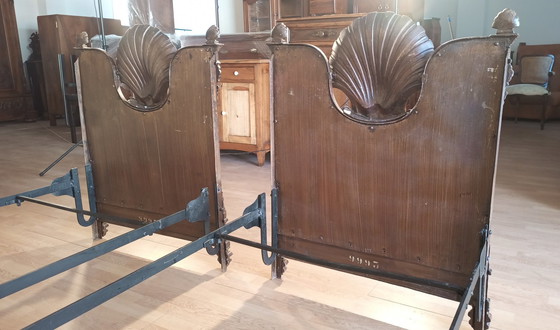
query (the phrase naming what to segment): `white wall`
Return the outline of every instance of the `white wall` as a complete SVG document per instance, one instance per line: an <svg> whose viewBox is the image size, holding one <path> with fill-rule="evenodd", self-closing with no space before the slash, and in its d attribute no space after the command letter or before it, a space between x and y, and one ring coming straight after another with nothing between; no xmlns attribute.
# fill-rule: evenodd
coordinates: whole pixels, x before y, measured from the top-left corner
<svg viewBox="0 0 560 330"><path fill-rule="evenodd" d="M490 18L485 27L485 34L489 34L494 33L491 27L493 17L500 11L505 8L510 8L516 11L520 21L520 27L515 30L519 35L514 45L516 45L520 42L525 42L528 44L556 44L560 43L560 21L558 18L560 11L560 1L556 0L533 0L529 1L525 0L487 0L486 5L486 10Z"/></svg>
<svg viewBox="0 0 560 330"><path fill-rule="evenodd" d="M514 51L520 41L530 44L555 44L560 43L560 20L556 17L560 11L560 0L534 0L530 1L524 0L425 0L425 18L439 17L442 31L442 42L449 41L451 37L447 17L451 16L451 24L455 37L481 36L494 34L495 30L491 27L494 17L505 8L510 8L516 11L520 19L520 26L516 31L519 35L513 46Z"/></svg>
<svg viewBox="0 0 560 330"><path fill-rule="evenodd" d="M210 26L216 25L216 19L215 2L208 0L173 0L174 20L175 28L180 29L187 29L192 30L185 34L200 35L204 35ZM192 9L196 7L196 11Z"/></svg>
<svg viewBox="0 0 560 330"><path fill-rule="evenodd" d="M37 16L42 15L46 12L46 9L44 1L34 0L18 0L14 2L16 18L18 27L19 40L23 61L26 61L32 51L28 48L29 43L29 38L32 33L37 31Z"/></svg>
<svg viewBox="0 0 560 330"><path fill-rule="evenodd" d="M244 32L243 11L243 2L240 0L217 0L219 9L219 24L221 33L224 34L240 33Z"/></svg>
<svg viewBox="0 0 560 330"><path fill-rule="evenodd" d="M453 31L453 35L456 36L457 10L457 0L425 0L424 7L424 18L440 18L441 30L441 39L442 43L451 39L450 24ZM451 22L447 21L449 16L450 21Z"/></svg>
<svg viewBox="0 0 560 330"><path fill-rule="evenodd" d="M487 0L458 0L457 11L458 15L457 20L457 36L463 37L476 36L486 35L485 28L489 19L491 25L493 17L489 17L486 8L486 4Z"/></svg>
<svg viewBox="0 0 560 330"><path fill-rule="evenodd" d="M60 14L82 16L91 16L95 17L97 12L98 2L97 0L42 0L46 2L46 15L56 14ZM113 18L112 0L102 0L102 4L103 16L109 18Z"/></svg>
<svg viewBox="0 0 560 330"><path fill-rule="evenodd" d="M23 61L25 62L30 55L31 51L28 47L30 35L38 30L37 20L37 16L46 15L59 14L97 17L97 0L16 0L14 1L19 38ZM109 18L113 18L112 0L102 0L102 8L104 17Z"/></svg>

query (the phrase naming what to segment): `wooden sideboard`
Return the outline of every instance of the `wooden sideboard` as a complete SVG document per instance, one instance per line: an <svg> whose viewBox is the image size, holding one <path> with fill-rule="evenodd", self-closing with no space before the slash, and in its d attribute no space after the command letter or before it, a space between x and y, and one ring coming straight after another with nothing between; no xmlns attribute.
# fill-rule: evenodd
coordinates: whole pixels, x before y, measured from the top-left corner
<svg viewBox="0 0 560 330"><path fill-rule="evenodd" d="M313 0L243 0L244 4L244 24L246 32L256 32L269 30L275 26L277 22L285 22L284 20L293 18L298 19L305 19L311 17L365 13L376 11L391 11L411 17L415 21L421 21L424 17L424 0Z"/></svg>
<svg viewBox="0 0 560 330"><path fill-rule="evenodd" d="M66 77L71 77L72 73L71 58L75 52L74 48L78 45L78 36L83 31L87 32L90 38L98 34L98 19L94 17L89 17L62 15L37 16L39 31L43 68L47 97L47 109L49 118L51 125L56 125L56 117L64 115L64 105L58 66L58 54L64 54L64 71ZM113 34L122 35L123 31L120 20L112 19L104 19L104 29L106 34Z"/></svg>
<svg viewBox="0 0 560 330"><path fill-rule="evenodd" d="M338 38L340 31L350 25L352 21L372 11L396 11L400 14L409 16L415 21L422 21L424 14L424 0L417 0L345 0L341 1L329 0L308 0L293 1L277 0L281 3L276 7L280 9L276 23L284 23L290 30L291 42L312 44L320 48L326 56L330 55L333 43ZM291 15L282 15L282 10L292 13Z"/></svg>
<svg viewBox="0 0 560 330"><path fill-rule="evenodd" d="M269 61L264 59L221 60L221 67L220 91L218 101L219 135L220 149L239 150L256 153L259 167L265 164L266 154L270 149L270 94Z"/></svg>
<svg viewBox="0 0 560 330"><path fill-rule="evenodd" d="M0 0L0 16L1 20L0 29L0 121L20 120L25 118L30 119L35 119L36 115L33 109L31 94L26 91L23 70L22 56L21 54L13 0Z"/></svg>
<svg viewBox="0 0 560 330"><path fill-rule="evenodd" d="M298 18L288 18L277 21L283 23L290 29L290 39L292 43L307 43L312 44L318 47L324 52L327 57L330 55L334 41L338 38L340 32L352 23L352 21L365 15L361 13L357 14L350 14L332 15L314 16Z"/></svg>

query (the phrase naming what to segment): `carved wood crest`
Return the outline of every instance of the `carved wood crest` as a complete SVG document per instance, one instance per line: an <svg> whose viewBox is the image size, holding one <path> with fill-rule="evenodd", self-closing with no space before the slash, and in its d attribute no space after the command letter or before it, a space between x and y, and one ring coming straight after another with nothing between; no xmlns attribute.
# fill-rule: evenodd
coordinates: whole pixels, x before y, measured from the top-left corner
<svg viewBox="0 0 560 330"><path fill-rule="evenodd" d="M333 73L332 86L344 92L353 105L344 110L343 114L356 121L367 124L387 124L403 119L410 113L410 109L416 104L422 84L422 75L426 64L434 49L433 44L422 27L414 23L409 17L387 12L375 12L356 20L348 27L342 31L333 46L333 50L329 61Z"/></svg>

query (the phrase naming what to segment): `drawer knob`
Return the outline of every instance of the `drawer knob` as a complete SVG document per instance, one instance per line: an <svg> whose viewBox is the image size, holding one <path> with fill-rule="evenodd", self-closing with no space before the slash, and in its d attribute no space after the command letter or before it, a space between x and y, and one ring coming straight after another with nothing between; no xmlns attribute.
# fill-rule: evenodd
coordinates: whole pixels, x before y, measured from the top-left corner
<svg viewBox="0 0 560 330"><path fill-rule="evenodd" d="M226 111L222 111L221 113L223 116L227 115L227 112Z"/></svg>
<svg viewBox="0 0 560 330"><path fill-rule="evenodd" d="M326 33L323 31L317 31L313 33L313 36L316 37L325 37Z"/></svg>
<svg viewBox="0 0 560 330"><path fill-rule="evenodd" d="M238 76L239 74L239 72L237 71L235 71L233 72L234 76Z"/></svg>

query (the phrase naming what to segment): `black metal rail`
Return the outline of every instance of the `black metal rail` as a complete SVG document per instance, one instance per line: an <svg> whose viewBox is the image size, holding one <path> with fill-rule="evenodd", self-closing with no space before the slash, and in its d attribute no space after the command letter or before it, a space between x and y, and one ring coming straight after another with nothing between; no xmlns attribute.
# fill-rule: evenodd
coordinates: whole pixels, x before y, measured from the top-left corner
<svg viewBox="0 0 560 330"><path fill-rule="evenodd" d="M183 210L154 222L131 231L67 257L0 285L0 299L75 267L121 247L139 239L152 234L181 221L186 220L190 222L202 221L208 219L208 189L204 188L198 198L190 202L187 207ZM62 209L73 212L77 212L78 210L63 208Z"/></svg>
<svg viewBox="0 0 560 330"><path fill-rule="evenodd" d="M24 329L50 329L58 327L116 296L187 257L204 248L210 251L218 252L215 246L219 237L243 227L248 228L259 225L260 220L262 217L262 209L256 209L202 237L166 255L122 278L65 307L30 325Z"/></svg>

